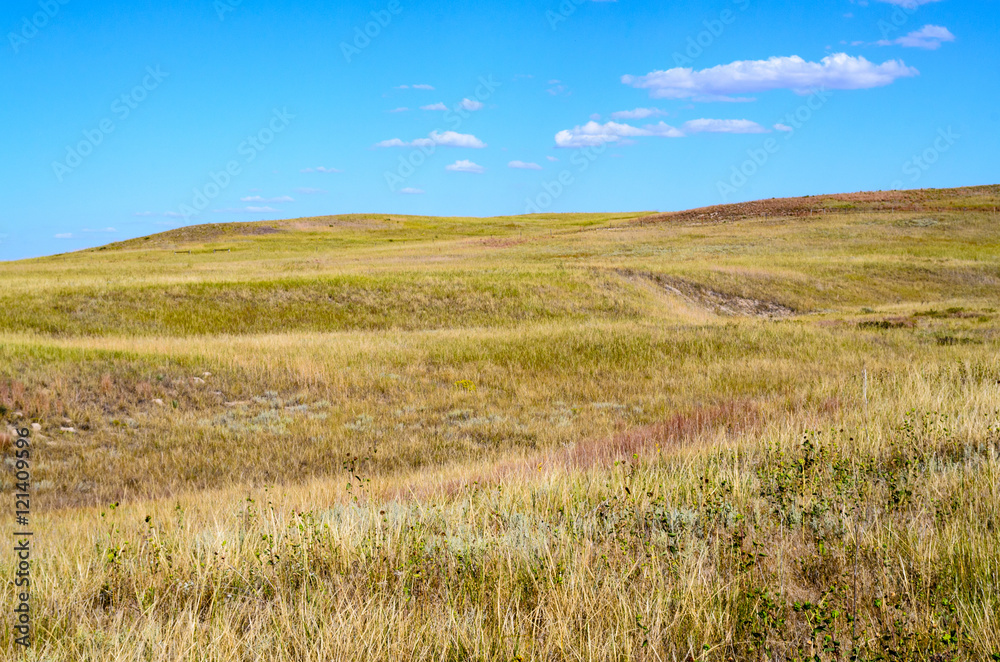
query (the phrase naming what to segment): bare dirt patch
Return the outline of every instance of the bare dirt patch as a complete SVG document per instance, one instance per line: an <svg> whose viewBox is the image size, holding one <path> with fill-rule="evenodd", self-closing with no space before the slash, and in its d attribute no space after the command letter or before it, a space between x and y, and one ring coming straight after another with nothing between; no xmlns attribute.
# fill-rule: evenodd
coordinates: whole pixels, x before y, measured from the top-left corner
<svg viewBox="0 0 1000 662"><path fill-rule="evenodd" d="M770 319L788 318L796 313L793 309L778 302L755 299L718 291L703 285L667 275L629 270L618 270L619 274L632 278L636 277L643 278L654 283L659 287L691 303L721 315L754 317Z"/></svg>

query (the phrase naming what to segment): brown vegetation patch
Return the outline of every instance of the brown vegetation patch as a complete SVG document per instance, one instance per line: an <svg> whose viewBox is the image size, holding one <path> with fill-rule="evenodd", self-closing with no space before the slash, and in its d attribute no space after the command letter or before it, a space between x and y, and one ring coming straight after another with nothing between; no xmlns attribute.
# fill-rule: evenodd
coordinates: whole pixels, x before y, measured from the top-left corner
<svg viewBox="0 0 1000 662"><path fill-rule="evenodd" d="M521 238L488 237L477 241L482 245L489 248L508 248L526 243L529 240Z"/></svg>
<svg viewBox="0 0 1000 662"><path fill-rule="evenodd" d="M913 328L916 324L912 318L897 316L895 317L889 317L882 319L871 319L858 322L858 328L862 329L881 330L885 330L905 328Z"/></svg>
<svg viewBox="0 0 1000 662"><path fill-rule="evenodd" d="M692 224L709 224L731 222L750 218L771 217L797 217L848 212L915 212L979 208L982 196L996 196L1000 191L1000 186L981 186L945 190L929 189L920 190L863 192L762 200L704 207L690 210L649 215L630 221L636 225L663 223Z"/></svg>

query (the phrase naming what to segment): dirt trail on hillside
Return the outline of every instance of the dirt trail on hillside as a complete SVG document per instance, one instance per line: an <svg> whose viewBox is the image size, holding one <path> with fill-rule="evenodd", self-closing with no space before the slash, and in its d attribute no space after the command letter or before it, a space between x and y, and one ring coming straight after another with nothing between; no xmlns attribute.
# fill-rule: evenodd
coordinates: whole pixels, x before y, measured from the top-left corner
<svg viewBox="0 0 1000 662"><path fill-rule="evenodd" d="M740 316L770 319L780 319L790 317L796 313L793 309L777 302L755 299L718 291L701 284L691 282L672 276L628 269L616 269L616 273L631 280L641 279L651 283L670 294L678 297L688 303L716 314L726 316Z"/></svg>

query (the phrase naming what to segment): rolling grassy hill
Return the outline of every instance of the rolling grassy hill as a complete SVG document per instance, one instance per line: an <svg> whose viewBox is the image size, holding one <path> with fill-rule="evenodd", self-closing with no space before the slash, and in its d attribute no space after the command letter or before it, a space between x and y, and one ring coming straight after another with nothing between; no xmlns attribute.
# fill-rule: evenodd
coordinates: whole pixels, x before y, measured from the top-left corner
<svg viewBox="0 0 1000 662"><path fill-rule="evenodd" d="M537 215L486 219L356 215L189 227L71 254L0 264L0 415L9 426L32 428L36 660L610 659L663 660L817 659L980 660L1000 652L1000 216L1000 185L964 189L853 194L764 201L673 213ZM13 604L12 563L0 568L5 604ZM14 655L13 636L4 629L0 649ZM9 429L0 440L8 458L16 436ZM12 469L2 477L6 494L16 487Z"/></svg>

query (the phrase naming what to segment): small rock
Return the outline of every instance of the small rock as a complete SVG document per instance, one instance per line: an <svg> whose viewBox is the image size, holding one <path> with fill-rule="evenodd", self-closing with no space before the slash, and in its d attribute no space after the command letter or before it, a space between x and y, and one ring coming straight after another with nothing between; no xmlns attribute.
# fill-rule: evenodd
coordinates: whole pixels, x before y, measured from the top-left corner
<svg viewBox="0 0 1000 662"><path fill-rule="evenodd" d="M162 399L156 398L158 399L154 399L153 402L158 405L164 405L164 403Z"/></svg>
<svg viewBox="0 0 1000 662"><path fill-rule="evenodd" d="M75 428L71 427L61 427L60 430L64 432L70 433L74 433L76 432Z"/></svg>
<svg viewBox="0 0 1000 662"><path fill-rule="evenodd" d="M208 377L212 376L212 373L208 372L204 372L202 376L207 378Z"/></svg>
<svg viewBox="0 0 1000 662"><path fill-rule="evenodd" d="M41 425L37 423L32 423L31 425L31 429L36 432L40 431L41 429Z"/></svg>
<svg viewBox="0 0 1000 662"><path fill-rule="evenodd" d="M197 377L192 377L192 381L197 384L204 384L205 380L201 378Z"/></svg>

